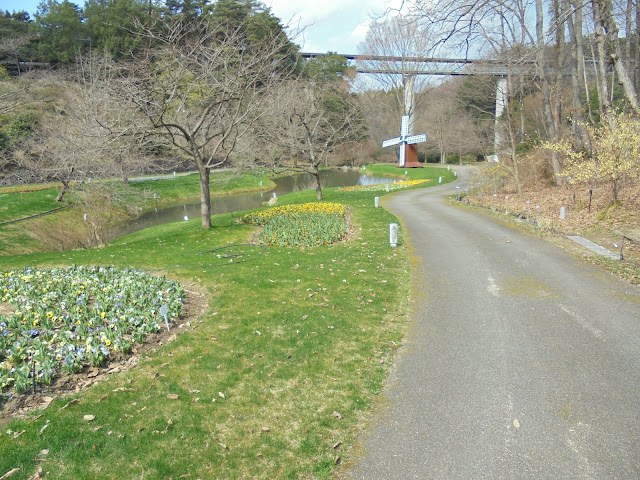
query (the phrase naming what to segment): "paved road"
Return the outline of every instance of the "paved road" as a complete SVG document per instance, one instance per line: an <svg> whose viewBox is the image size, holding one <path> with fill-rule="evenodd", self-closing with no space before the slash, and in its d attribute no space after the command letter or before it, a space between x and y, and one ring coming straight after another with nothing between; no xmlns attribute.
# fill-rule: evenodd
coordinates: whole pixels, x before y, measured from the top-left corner
<svg viewBox="0 0 640 480"><path fill-rule="evenodd" d="M357 459L340 473L343 477L357 479L640 479L640 290L538 238L528 237L488 216L446 205L441 197L447 186L394 195L384 205L402 219L405 237L418 264L413 280L412 328L396 366L387 383L371 425L354 450Z"/></svg>

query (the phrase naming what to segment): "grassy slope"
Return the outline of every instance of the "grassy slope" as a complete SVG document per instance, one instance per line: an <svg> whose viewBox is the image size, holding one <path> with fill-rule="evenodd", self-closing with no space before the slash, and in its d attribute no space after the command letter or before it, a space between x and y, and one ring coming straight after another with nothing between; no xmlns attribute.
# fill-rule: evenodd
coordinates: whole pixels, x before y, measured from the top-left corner
<svg viewBox="0 0 640 480"><path fill-rule="evenodd" d="M60 207L60 203L55 201L59 191L55 188L50 189L20 193L4 193L0 189L0 222L13 220L40 213Z"/></svg>
<svg viewBox="0 0 640 480"><path fill-rule="evenodd" d="M200 194L199 179L198 174L190 174L167 180L131 182L131 187L136 190L158 194L158 205L165 205L190 199L198 200ZM264 176L249 174L239 176L230 172L218 172L211 175L210 181L211 195L228 195L273 188L275 184Z"/></svg>
<svg viewBox="0 0 640 480"><path fill-rule="evenodd" d="M254 228L236 223L237 214L214 217L214 228L204 232L197 221L161 226L126 237L111 246L98 250L43 254L18 257L0 257L0 269L24 265L93 264L127 266L165 274L188 284L193 282L209 290L209 309L195 328L180 335L177 340L144 357L137 368L112 377L79 395L80 403L61 410L69 399L58 400L34 420L14 422L9 428L26 432L16 439L4 431L0 437L0 474L20 466L21 470L11 478L28 478L38 464L49 478L177 478L188 473L193 478L328 478L339 456L344 457L358 423L362 421L383 380L385 357L397 346L404 332L409 258L403 244L395 250L388 247L388 223L395 220L387 211L373 208L373 193L342 193L326 189L325 200L349 204L355 231L352 239L336 245L303 250L267 247L263 255L251 257L248 262L231 264L213 254L198 254L219 246L248 242ZM315 193L308 191L281 197L281 202L313 201ZM50 449L45 461L33 461L42 449ZM88 413L97 417L90 424L81 418ZM179 394L178 400L166 399L168 393ZM40 429L50 420L50 426L39 435ZM113 392L121 386L131 390Z"/></svg>
<svg viewBox="0 0 640 480"><path fill-rule="evenodd" d="M22 218L63 206L54 200L59 192L56 188L36 191L28 191L16 193L5 193L15 189L14 187L0 189L0 222ZM150 209L156 205L153 194L158 193L157 206L168 205L181 201L199 198L199 183L197 174L177 176L173 179L154 181L131 182L130 188L141 194L145 193L147 198L146 209ZM225 172L218 172L211 175L211 196L227 195L272 188L274 184L268 178L258 175L246 175L240 176ZM0 255L8 255L34 251L43 248L27 234L32 222L39 220L28 220L19 223L0 226ZM82 213L71 210L64 210L46 217L45 221L55 222L61 219L73 218L82 219Z"/></svg>

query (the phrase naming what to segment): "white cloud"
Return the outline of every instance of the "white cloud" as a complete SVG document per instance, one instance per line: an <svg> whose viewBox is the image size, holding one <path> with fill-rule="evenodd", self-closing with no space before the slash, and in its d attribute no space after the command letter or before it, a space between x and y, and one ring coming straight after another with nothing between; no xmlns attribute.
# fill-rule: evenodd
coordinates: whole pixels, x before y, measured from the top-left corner
<svg viewBox="0 0 640 480"><path fill-rule="evenodd" d="M304 50L321 52L334 51L341 53L356 53L358 44L363 41L372 17L384 14L389 7L398 8L402 0L318 0L303 2L299 0L272 0L265 3L270 6L273 13L285 23L289 23L295 28L306 27L303 37L297 40Z"/></svg>

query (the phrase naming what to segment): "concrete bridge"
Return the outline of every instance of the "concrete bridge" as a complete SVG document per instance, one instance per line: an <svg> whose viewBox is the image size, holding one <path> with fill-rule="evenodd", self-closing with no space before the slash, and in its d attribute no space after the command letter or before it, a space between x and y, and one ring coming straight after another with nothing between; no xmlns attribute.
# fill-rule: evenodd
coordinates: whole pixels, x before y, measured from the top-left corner
<svg viewBox="0 0 640 480"><path fill-rule="evenodd" d="M508 104L508 86L507 77L510 68L512 74L527 73L531 75L535 75L535 65L531 62L522 62L514 66L510 66L499 60L484 59L423 57L419 56L412 57L363 55L345 54L336 54L347 58L351 67L359 73L368 74L393 74L402 75L405 79L404 105L405 115L411 115L413 108L413 101L414 93L413 88L415 76L422 75L467 76L480 75L487 75L497 77L495 114L494 151L498 153L503 138L501 125L499 120ZM301 56L307 60L328 54L302 52ZM413 134L413 121L410 121L409 134Z"/></svg>

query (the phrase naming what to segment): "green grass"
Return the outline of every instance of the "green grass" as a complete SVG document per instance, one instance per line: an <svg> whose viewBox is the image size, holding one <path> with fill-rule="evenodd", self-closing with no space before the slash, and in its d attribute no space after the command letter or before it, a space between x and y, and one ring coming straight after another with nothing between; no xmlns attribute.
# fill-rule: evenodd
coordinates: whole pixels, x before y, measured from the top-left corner
<svg viewBox="0 0 640 480"><path fill-rule="evenodd" d="M20 193L3 193L0 189L0 223L11 220L22 218L40 213L60 207L60 203L55 201L59 191L54 188L50 189Z"/></svg>
<svg viewBox="0 0 640 480"><path fill-rule="evenodd" d="M87 478L178 478L189 473L194 478L330 478L338 456L346 460L357 428L366 417L375 396L380 392L388 358L401 342L406 325L409 267L407 251L401 239L398 249L388 246L388 225L396 219L385 210L374 208L373 194L324 189L325 201L348 204L354 232L346 242L304 249L271 247L253 250L245 257L226 257L210 250L226 246L235 252L255 235L257 228L236 222L240 213L213 216L213 229L202 230L198 220L154 227L123 238L102 249L0 257L0 270L30 265L46 266L80 264L137 268L178 280L189 291L206 292L207 311L174 341L144 355L136 368L113 376L75 396L81 401L64 409L70 398L60 399L31 419L15 421L0 431L0 475L14 468L22 468L11 479L29 478L39 464L50 479ZM282 196L279 203L314 202L314 190ZM50 450L44 458L34 460L42 449ZM86 414L96 415L93 422L82 421ZM16 438L6 430L25 433ZM180 397L168 399L170 393Z"/></svg>
<svg viewBox="0 0 640 480"><path fill-rule="evenodd" d="M55 188L43 190L8 193L11 189L0 189L0 222L18 219L33 215L57 208L64 205L55 201L60 190ZM199 178L197 174L190 174L164 180L144 181L130 181L130 187L135 191L149 193L148 197L152 199L155 192L158 197L158 205L166 205L189 199L197 199L200 195ZM239 175L229 172L219 172L210 174L211 196L235 194L272 188L275 184L264 176L251 174ZM150 199L148 207L155 207L155 202ZM30 186L25 186L26 190Z"/></svg>
<svg viewBox="0 0 640 480"><path fill-rule="evenodd" d="M198 174L190 174L164 180L131 182L129 189L140 193L137 199L145 199L141 205L144 210L149 210L156 206L164 206L187 200L198 199L200 194ZM14 187L0 189L0 222L15 220L51 210L66 204L54 202L59 190L55 188L43 190L9 193ZM272 188L274 183L264 176L251 174L239 175L228 172L212 173L210 180L212 196L235 194ZM41 221L38 219L0 226L0 255L9 255L41 250L45 248L36 241L27 234L33 223ZM63 210L46 217L44 222L62 223L70 218L82 220L82 212ZM74 196L71 192L66 195L65 200ZM158 195L157 202L153 197L154 192Z"/></svg>
<svg viewBox="0 0 640 480"><path fill-rule="evenodd" d="M158 197L158 205L166 205L189 199L199 199L200 195L199 176L195 173L187 175L178 176L172 179L149 181L138 181L129 183L133 189L146 192L152 197L155 192ZM247 192L271 189L276 185L266 177L261 175L251 174L240 175L230 172L213 172L210 177L211 196L237 194Z"/></svg>
<svg viewBox="0 0 640 480"><path fill-rule="evenodd" d="M423 168L398 168L397 166L389 164L375 164L366 166L365 172L375 176L383 176L405 180L409 180L428 179L432 180L432 184L438 184L439 177L443 178L442 183L448 183L455 179L454 171L436 167L427 166Z"/></svg>

